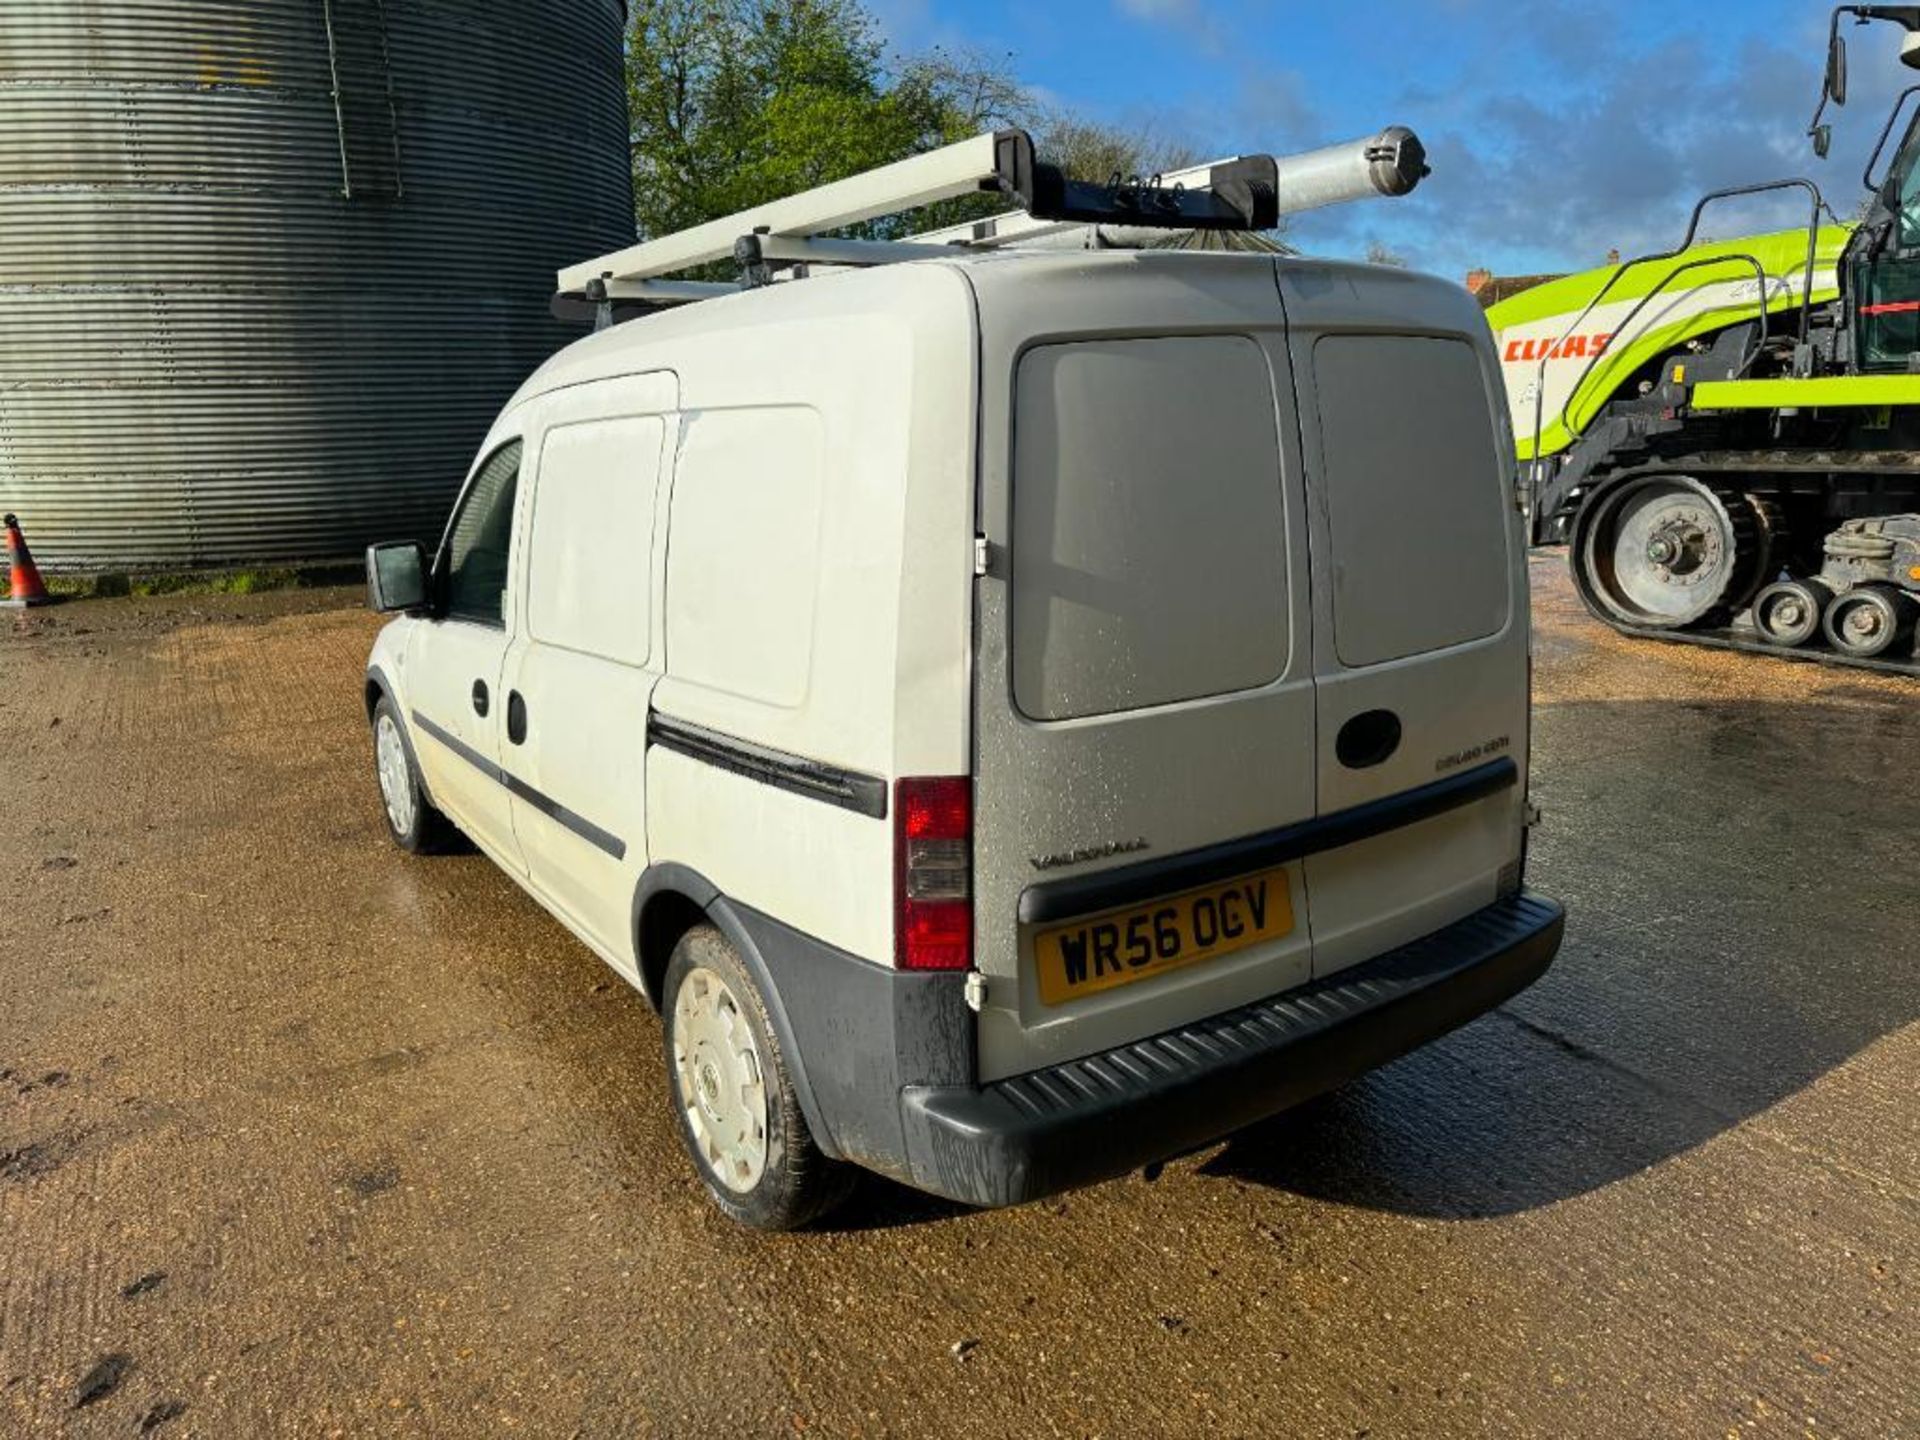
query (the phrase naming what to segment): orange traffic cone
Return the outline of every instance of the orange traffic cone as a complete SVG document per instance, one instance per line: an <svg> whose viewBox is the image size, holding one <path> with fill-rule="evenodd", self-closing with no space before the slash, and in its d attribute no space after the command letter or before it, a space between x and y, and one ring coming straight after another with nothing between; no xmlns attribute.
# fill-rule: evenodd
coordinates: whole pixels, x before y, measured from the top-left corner
<svg viewBox="0 0 1920 1440"><path fill-rule="evenodd" d="M7 554L10 567L10 596L0 600L0 606L20 608L50 603L51 599L28 549L15 515L8 513L4 517Z"/></svg>

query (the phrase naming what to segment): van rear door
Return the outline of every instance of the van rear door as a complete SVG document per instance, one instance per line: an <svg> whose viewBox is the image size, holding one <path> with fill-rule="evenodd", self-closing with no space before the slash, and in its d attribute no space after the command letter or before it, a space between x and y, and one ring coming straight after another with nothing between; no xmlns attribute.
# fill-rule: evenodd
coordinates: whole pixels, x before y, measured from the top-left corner
<svg viewBox="0 0 1920 1440"><path fill-rule="evenodd" d="M1217 848L1315 815L1315 717L1305 513L1285 328L1270 260L1143 253L1049 257L967 267L980 301L982 388L980 522L990 560L978 591L976 650L975 963L988 979L978 1032L980 1077L992 1080L1123 1043L1299 984L1311 976L1310 925L1300 863L1242 864Z"/></svg>
<svg viewBox="0 0 1920 1440"><path fill-rule="evenodd" d="M1496 360L1472 301L1420 277L1383 277L1365 290L1319 283L1313 269L1288 265L1280 271L1300 389L1311 553L1316 576L1313 621L1319 807L1323 817L1376 806L1381 834L1306 858L1305 877L1312 900L1315 975L1326 976L1453 922L1490 902L1518 879L1524 807L1528 712L1528 614L1522 538ZM1365 311L1355 297L1368 296L1381 314ZM1367 329L1390 323L1404 334Z"/></svg>

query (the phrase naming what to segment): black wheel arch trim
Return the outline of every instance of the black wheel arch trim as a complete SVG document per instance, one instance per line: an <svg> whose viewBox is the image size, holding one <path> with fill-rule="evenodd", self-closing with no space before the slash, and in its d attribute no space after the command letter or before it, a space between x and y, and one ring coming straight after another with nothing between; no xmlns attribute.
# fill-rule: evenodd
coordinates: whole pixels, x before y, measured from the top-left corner
<svg viewBox="0 0 1920 1440"><path fill-rule="evenodd" d="M817 1146L832 1159L842 1158L807 1075L806 1061L778 987L759 947L733 905L703 873L679 862L648 864L637 881L631 907L631 930L642 992L665 1022L665 996L648 987L646 957L641 953L642 919L649 902L666 895L686 900L698 907L728 941L761 991L800 1106Z"/></svg>
<svg viewBox="0 0 1920 1440"><path fill-rule="evenodd" d="M381 667L372 664L366 671L365 681L370 690L375 690L392 705L398 723L397 727L415 778L424 799L438 811L439 806L433 799L423 767L419 764L407 721L406 713L397 690ZM368 698L366 704L367 718L371 724L379 702L379 698Z"/></svg>
<svg viewBox="0 0 1920 1440"><path fill-rule="evenodd" d="M368 690L377 692L392 700L398 709L400 704L396 691L389 678L379 665L369 665L365 675L365 685ZM369 695L366 699L366 713L370 722L378 700Z"/></svg>

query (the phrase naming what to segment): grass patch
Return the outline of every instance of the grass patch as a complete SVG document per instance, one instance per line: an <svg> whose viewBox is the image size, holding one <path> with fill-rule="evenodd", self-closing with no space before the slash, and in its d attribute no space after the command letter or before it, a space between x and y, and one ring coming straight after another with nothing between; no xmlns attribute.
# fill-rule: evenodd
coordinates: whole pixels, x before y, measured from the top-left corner
<svg viewBox="0 0 1920 1440"><path fill-rule="evenodd" d="M250 569L207 573L167 573L129 578L130 594L145 597L181 594L225 594L246 595L271 590L295 588L301 584L301 572L293 567Z"/></svg>
<svg viewBox="0 0 1920 1440"><path fill-rule="evenodd" d="M194 572L105 573L94 575L51 575L44 577L50 593L76 598L153 597L179 595L250 595L264 592L359 583L364 577L363 567L354 563L328 565L260 567Z"/></svg>

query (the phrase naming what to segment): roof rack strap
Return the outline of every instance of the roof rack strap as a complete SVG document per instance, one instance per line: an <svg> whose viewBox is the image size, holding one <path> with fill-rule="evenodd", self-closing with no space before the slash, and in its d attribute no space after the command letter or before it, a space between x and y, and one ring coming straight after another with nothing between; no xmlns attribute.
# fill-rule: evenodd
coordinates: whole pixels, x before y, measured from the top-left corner
<svg viewBox="0 0 1920 1440"><path fill-rule="evenodd" d="M1190 188L1183 183L1163 184L1159 177L1114 178L1105 184L1068 179L1056 166L1035 163L1030 190L1013 192L1017 201L1034 219L1096 224L1118 224L1195 229L1266 230L1278 222L1277 165L1272 156L1256 154L1213 165L1203 185Z"/></svg>

